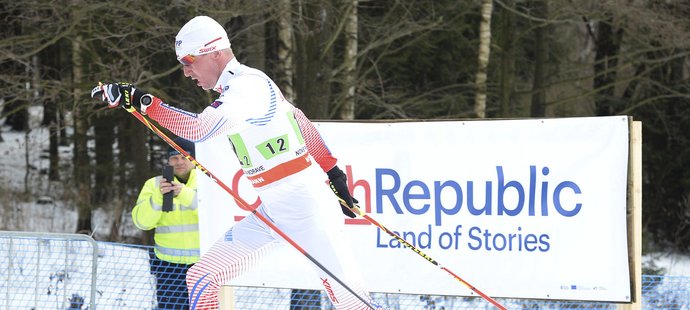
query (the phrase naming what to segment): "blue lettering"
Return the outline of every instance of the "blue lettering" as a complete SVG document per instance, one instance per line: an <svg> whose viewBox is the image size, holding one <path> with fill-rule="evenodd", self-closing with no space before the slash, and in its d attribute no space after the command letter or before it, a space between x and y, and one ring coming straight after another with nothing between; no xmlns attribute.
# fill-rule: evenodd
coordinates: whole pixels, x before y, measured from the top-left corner
<svg viewBox="0 0 690 310"><path fill-rule="evenodd" d="M505 249L508 244L506 237L502 234L495 234L493 240L492 239L492 244L495 250L501 251ZM487 230L487 234L489 234Z"/></svg>
<svg viewBox="0 0 690 310"><path fill-rule="evenodd" d="M513 247L515 243L514 239L517 239L517 250L520 251L522 250L522 234L517 233L519 234L509 234L508 237L508 250L510 251L514 251ZM518 231L522 231L521 227L518 227Z"/></svg>
<svg viewBox="0 0 690 310"><path fill-rule="evenodd" d="M431 236L432 238L431 229L431 225L428 225L428 230L425 232L420 232L418 239L418 247L421 249L430 249L431 247Z"/></svg>
<svg viewBox="0 0 690 310"><path fill-rule="evenodd" d="M382 231L380 228L377 228L376 245L377 248L397 248L408 247L409 245L423 249L427 249L431 248L432 230L430 225L427 226L427 231L422 231L418 233L408 231L400 233L396 231L390 231L393 233L401 237L404 242L395 237L389 236L388 245L383 242L381 237ZM456 237L460 234L457 230L456 232ZM462 227L459 224L458 227Z"/></svg>
<svg viewBox="0 0 690 310"><path fill-rule="evenodd" d="M511 181L504 185L504 180L503 169L500 165L496 167L498 178L498 195L497 199L498 203L498 208L497 215L503 215L505 211L505 213L510 216L518 215L521 211L524 204L524 200L525 196L523 187L519 182L515 181ZM510 187L514 188L517 192L519 198L517 204L515 208L511 210L506 208L504 202L504 198L505 190Z"/></svg>
<svg viewBox="0 0 690 310"><path fill-rule="evenodd" d="M379 228L377 228L376 245L377 248L386 248L389 247L385 244L381 243L381 229Z"/></svg>
<svg viewBox="0 0 690 310"><path fill-rule="evenodd" d="M473 215L481 215L482 213L485 215L492 215L491 208L492 198L491 191L492 181L486 181L485 202L483 208L479 209L476 208L474 202L474 197L473 182L468 180L467 185L467 191L468 195L467 202L468 203L467 208L469 212Z"/></svg>
<svg viewBox="0 0 690 310"><path fill-rule="evenodd" d="M439 246L443 249L449 249L452 245L452 236L451 234L447 232L444 232L440 234L439 241ZM444 239L448 239L448 242L444 241Z"/></svg>
<svg viewBox="0 0 690 310"><path fill-rule="evenodd" d="M537 237L533 234L529 234L525 236L524 246L526 251L532 252L536 250L536 246L535 245L537 242Z"/></svg>
<svg viewBox="0 0 690 310"><path fill-rule="evenodd" d="M481 229L477 227L471 227L468 232L469 238L476 242L476 245L474 245L471 240L468 244L468 247L473 250L479 250L482 246L482 241L480 236L476 236L475 233L480 234L481 234Z"/></svg>
<svg viewBox="0 0 690 310"><path fill-rule="evenodd" d="M517 227L517 233L501 233L492 232L487 229L482 230L478 227L471 227L468 232L470 240L467 245L471 250L500 251L520 252L524 251L531 252L537 251L545 252L549 251L550 247L548 234L537 235L529 233L523 235L521 227Z"/></svg>
<svg viewBox="0 0 690 310"><path fill-rule="evenodd" d="M534 166L530 166L530 170L529 191L529 204L528 208L529 212L529 216L534 216L535 214L535 201L536 179L536 167Z"/></svg>
<svg viewBox="0 0 690 310"><path fill-rule="evenodd" d="M530 165L528 181L524 184L515 179L507 178L503 166L495 166L496 176L495 182L491 180L485 181L484 191L480 193L475 193L475 182L471 180L466 181L467 205L468 213L475 216L486 215L513 216L548 216L550 207L560 215L567 217L576 216L583 209L583 204L577 200L572 206L563 205L563 195L567 192L576 195L583 194L580 188L575 182L567 180L560 182L555 188L549 185L550 181L543 178L549 176L549 167L542 167L540 176L537 165ZM463 189L456 180L434 181L432 189L428 182L420 180L405 182L395 170L386 168L376 168L375 173L376 182L374 191L375 197L376 213L384 213L384 202L392 207L394 213L421 215L429 213L433 205L434 225L443 226L443 216L451 216L459 214L463 208L464 196ZM484 196L483 201L475 198ZM494 192L492 184L497 184ZM402 198L402 204L396 199ZM495 205L493 198L496 194ZM455 196L455 201L450 200Z"/></svg>
<svg viewBox="0 0 690 310"><path fill-rule="evenodd" d="M403 213L394 195L400 188L400 179L398 174L395 170L391 169L382 169L376 169L376 203L377 213L383 213L383 196L387 196L397 214L403 214ZM383 182L382 181L384 175L388 175L392 177L394 182L392 189L385 189L381 188Z"/></svg>
<svg viewBox="0 0 690 310"><path fill-rule="evenodd" d="M410 213L415 214L423 214L427 212L431 204L426 203L422 205L421 209L416 209L411 205L410 200L417 199L423 199L428 200L430 197L429 189L426 184L422 182L417 180L413 180L406 185L404 189L403 196L403 202L406 208ZM414 187L420 188L422 192L421 194L412 194L411 192Z"/></svg>
<svg viewBox="0 0 690 310"><path fill-rule="evenodd" d="M547 200L548 194L548 182L544 181L542 183L541 202L542 216L548 216L548 198ZM542 170L542 174L545 176L549 174L549 169L545 166Z"/></svg>
<svg viewBox="0 0 690 310"><path fill-rule="evenodd" d="M459 250L460 240L462 225L457 225L454 233L446 232L441 233L438 240L439 242L439 246L443 249L448 249L452 247L456 250ZM447 241L443 240L447 238Z"/></svg>
<svg viewBox="0 0 690 310"><path fill-rule="evenodd" d="M441 226L441 213L448 215L452 215L456 214L460 211L462 204L463 199L462 190L457 182L453 181L447 181L442 183L437 181L434 184L435 193L434 197L435 203L435 225ZM442 204L441 196L441 192L445 187L449 187L453 188L455 192L456 201L454 207L450 209L445 208Z"/></svg>
<svg viewBox="0 0 690 310"><path fill-rule="evenodd" d="M575 208L571 211L566 210L562 207L560 199L560 195L561 191L565 188L570 188L577 194L582 193L578 185L570 181L566 181L559 184L554 191L553 198L554 202L554 206L559 213L564 216L569 217L575 216L580 210L583 204L579 203L576 203Z"/></svg>
<svg viewBox="0 0 690 310"><path fill-rule="evenodd" d="M397 234L402 237L402 239L410 243L414 246L416 246L415 242L415 233L413 232L403 232L403 235Z"/></svg>
<svg viewBox="0 0 690 310"><path fill-rule="evenodd" d="M540 251L545 252L549 251L550 249L550 243L547 241L550 239L549 235L545 234L542 234L539 238L540 242L543 246L544 247L540 246L539 249Z"/></svg>

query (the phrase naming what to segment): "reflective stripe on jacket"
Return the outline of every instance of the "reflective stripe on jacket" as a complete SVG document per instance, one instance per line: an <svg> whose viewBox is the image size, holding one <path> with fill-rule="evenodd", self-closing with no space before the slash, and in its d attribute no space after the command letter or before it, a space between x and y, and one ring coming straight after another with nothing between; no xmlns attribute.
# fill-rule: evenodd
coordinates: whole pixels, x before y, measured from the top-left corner
<svg viewBox="0 0 690 310"><path fill-rule="evenodd" d="M162 212L163 196L160 192L160 184L161 176L154 177L146 181L138 197L136 205L132 211L132 220L136 227L143 230L155 229L154 239L156 256L162 260L175 263L190 264L198 261L200 254L200 246L198 222L196 168L190 171L189 179L178 195L173 200L173 210L168 212ZM181 182L175 177L176 182Z"/></svg>

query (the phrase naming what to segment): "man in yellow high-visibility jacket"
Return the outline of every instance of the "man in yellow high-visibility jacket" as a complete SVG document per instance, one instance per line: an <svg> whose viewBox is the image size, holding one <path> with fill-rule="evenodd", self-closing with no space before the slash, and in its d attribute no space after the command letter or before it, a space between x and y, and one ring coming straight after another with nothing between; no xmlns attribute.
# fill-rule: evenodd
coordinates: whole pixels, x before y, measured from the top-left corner
<svg viewBox="0 0 690 310"><path fill-rule="evenodd" d="M151 259L151 272L156 276L157 288L158 309L188 309L189 305L186 278L186 271L199 260L200 252L200 244L198 222L197 197L197 172L195 165L174 149L170 147L168 151L168 164L174 168L174 179L171 183L159 175L146 181L138 197L136 205L131 213L134 224L140 229L145 230L155 229L154 239L155 243L154 254ZM194 143L177 137L175 142L193 157L195 153ZM172 191L174 195L172 206L172 211L163 211L163 195Z"/></svg>

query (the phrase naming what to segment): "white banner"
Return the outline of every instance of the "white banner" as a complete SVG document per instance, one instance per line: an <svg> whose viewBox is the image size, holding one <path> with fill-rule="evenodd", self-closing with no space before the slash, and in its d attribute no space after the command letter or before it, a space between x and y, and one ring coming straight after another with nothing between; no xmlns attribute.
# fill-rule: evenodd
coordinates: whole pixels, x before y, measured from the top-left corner
<svg viewBox="0 0 690 310"><path fill-rule="evenodd" d="M316 124L328 146L339 160L338 165L347 173L354 196L370 216L479 290L493 297L605 301L622 302L631 301L626 228L626 195L628 156L628 117L603 117L523 120L457 121L370 123L325 122ZM346 232L369 290L375 292L472 296L476 294L443 270L423 258L365 220L344 218ZM288 245L278 248L261 266L230 283L236 285L321 289L318 279L304 274L314 274L308 260ZM199 183L202 253L233 224L248 212L240 209L223 189L211 183ZM226 137L196 145L198 161L251 204L256 203L256 194L242 174ZM325 207L339 208L334 198L333 204Z"/></svg>

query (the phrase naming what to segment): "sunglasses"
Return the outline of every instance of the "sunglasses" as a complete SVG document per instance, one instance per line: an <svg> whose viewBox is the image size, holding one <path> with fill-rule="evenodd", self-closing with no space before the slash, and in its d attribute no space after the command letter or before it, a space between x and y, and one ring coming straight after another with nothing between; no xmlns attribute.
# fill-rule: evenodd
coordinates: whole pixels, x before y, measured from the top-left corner
<svg viewBox="0 0 690 310"><path fill-rule="evenodd" d="M197 57L207 53L209 53L216 50L216 47L209 47L207 46L221 39L221 37L219 37L215 39L211 41L210 41L199 48L195 50L188 54L178 58L178 60L182 65L187 66L188 66L194 63Z"/></svg>

